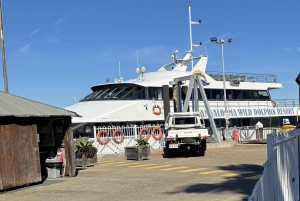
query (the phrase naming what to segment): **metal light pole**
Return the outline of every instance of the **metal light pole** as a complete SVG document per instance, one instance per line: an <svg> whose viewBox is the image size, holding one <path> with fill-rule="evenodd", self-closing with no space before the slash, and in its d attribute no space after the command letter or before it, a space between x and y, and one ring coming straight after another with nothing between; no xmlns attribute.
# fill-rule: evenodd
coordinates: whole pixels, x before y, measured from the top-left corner
<svg viewBox="0 0 300 201"><path fill-rule="evenodd" d="M222 61L222 66L223 80L224 96L224 102L225 110L225 114L228 115L227 105L226 94L225 75L224 60L224 54L223 45L226 44L230 44L232 40L232 38L228 39L228 41L226 42L222 39L221 38L219 42L216 37L213 37L209 40L212 40L210 41L217 44L221 44ZM228 128L227 119L225 120L226 128L226 133L229 134Z"/></svg>

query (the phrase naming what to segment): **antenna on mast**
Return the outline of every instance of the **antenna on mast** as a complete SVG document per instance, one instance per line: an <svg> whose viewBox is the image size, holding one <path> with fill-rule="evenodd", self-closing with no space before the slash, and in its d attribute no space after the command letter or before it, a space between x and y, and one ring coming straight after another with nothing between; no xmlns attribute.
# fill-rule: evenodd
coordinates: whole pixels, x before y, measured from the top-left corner
<svg viewBox="0 0 300 201"><path fill-rule="evenodd" d="M201 41L199 44L193 44L192 41L192 26L190 25L195 24L200 24L201 22L201 20L195 21L191 21L191 4L189 1L187 5L189 8L189 22L190 38L190 48L192 60L191 59L192 69L194 68L193 59L193 51L192 47L195 46L200 46L202 45Z"/></svg>

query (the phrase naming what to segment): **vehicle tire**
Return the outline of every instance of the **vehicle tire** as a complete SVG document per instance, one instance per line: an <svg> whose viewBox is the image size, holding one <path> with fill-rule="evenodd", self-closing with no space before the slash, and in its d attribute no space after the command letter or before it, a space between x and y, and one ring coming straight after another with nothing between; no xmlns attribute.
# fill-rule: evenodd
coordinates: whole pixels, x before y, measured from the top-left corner
<svg viewBox="0 0 300 201"><path fill-rule="evenodd" d="M169 158L170 156L169 143L166 143L166 146L164 147L163 154L163 158Z"/></svg>
<svg viewBox="0 0 300 201"><path fill-rule="evenodd" d="M166 148L163 153L163 158L169 158L170 157L170 153Z"/></svg>
<svg viewBox="0 0 300 201"><path fill-rule="evenodd" d="M199 150L198 155L199 156L205 156L205 151L201 150Z"/></svg>

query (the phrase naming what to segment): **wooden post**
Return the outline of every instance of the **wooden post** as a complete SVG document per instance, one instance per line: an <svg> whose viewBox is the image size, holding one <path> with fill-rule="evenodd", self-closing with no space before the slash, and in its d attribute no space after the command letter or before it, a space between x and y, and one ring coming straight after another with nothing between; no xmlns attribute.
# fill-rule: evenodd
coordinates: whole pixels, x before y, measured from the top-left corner
<svg viewBox="0 0 300 201"><path fill-rule="evenodd" d="M69 176L75 176L76 171L75 160L74 142L73 141L73 131L71 125L71 119L70 122L68 129L66 131L64 138L65 153L66 159L66 165Z"/></svg>
<svg viewBox="0 0 300 201"><path fill-rule="evenodd" d="M164 119L166 120L167 117L170 112L170 100L169 89L169 85L164 85L162 86L163 88L163 94L164 110Z"/></svg>

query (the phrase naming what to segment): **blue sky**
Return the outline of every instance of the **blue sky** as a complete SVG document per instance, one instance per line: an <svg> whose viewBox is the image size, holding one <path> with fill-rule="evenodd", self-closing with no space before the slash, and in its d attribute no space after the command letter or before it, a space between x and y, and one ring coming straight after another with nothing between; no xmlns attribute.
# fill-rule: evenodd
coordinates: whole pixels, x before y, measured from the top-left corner
<svg viewBox="0 0 300 201"><path fill-rule="evenodd" d="M135 69L137 65L136 58L136 47L139 55L139 66L146 66L147 72L156 70L164 64L171 62L171 55L175 49L179 50L178 56L182 57L189 48L188 1L179 0L175 1L167 0L113 0L109 1L97 0L68 0L64 1L58 0L47 1L35 0L2 0L8 81L9 92L13 94L48 104L64 108L74 103L74 97L79 100L91 92L90 87L94 85L104 83L107 76L112 80L119 77L118 66L121 61L121 75L125 80L136 77ZM283 85L283 89L271 92L272 99L287 98L298 99L298 87L294 80L300 72L300 14L299 10L300 1L290 1L230 0L200 1L191 1L192 20L202 19L202 25L193 25L193 43L203 42L203 47L194 47L195 55L205 54L205 46L209 57L207 71L222 71L220 45L213 44L208 40L213 36L233 39L232 44L224 46L225 68L226 72L232 72L266 74L275 74ZM4 91L2 71L1 71L0 91Z"/></svg>

